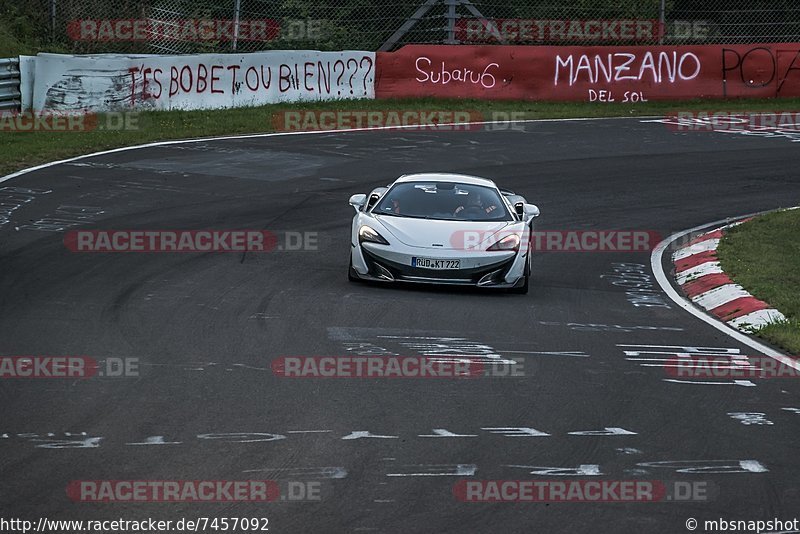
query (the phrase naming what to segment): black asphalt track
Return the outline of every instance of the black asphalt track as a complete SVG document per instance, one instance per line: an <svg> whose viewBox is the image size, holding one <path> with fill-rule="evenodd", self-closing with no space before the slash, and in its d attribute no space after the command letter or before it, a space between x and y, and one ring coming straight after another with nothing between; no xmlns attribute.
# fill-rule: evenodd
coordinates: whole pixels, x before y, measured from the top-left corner
<svg viewBox="0 0 800 534"><path fill-rule="evenodd" d="M223 517L267 517L271 532L394 532L681 533L688 519L707 520L800 519L800 381L793 379L677 383L651 359L700 348L755 352L681 310L659 289L652 276L649 252L539 253L528 296L480 291L380 286L349 283L346 276L352 209L346 200L408 172L445 171L487 176L540 206L539 230L649 229L662 235L731 216L800 204L799 148L787 139L716 133L677 133L658 123L620 119L527 123L523 130L431 132L370 131L209 140L113 153L49 167L0 183L8 202L20 204L0 230L0 355L86 355L98 360L139 359L139 376L80 379L0 379L0 516L7 518L169 520ZM495 355L518 362L524 376L469 379L286 379L272 373L276 357L372 354L421 355L427 352ZM267 253L72 253L63 245L65 231L77 229L265 229L282 236L316 232L316 250L277 250ZM73 503L65 489L75 480L246 480L319 483L321 501L257 503ZM460 503L452 489L459 480L534 480L689 482L708 489L708 499L683 502ZM626 278L648 285L654 289L626 295ZM606 428L626 430L624 435L601 435Z"/></svg>

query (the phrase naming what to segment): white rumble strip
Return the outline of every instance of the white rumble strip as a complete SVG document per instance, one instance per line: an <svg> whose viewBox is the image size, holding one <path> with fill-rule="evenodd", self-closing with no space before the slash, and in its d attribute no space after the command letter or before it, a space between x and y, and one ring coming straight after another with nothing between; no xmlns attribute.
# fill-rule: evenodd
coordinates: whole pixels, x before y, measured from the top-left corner
<svg viewBox="0 0 800 534"><path fill-rule="evenodd" d="M751 295L746 289L730 280L726 283L706 277L725 273L715 257L687 269L676 273L677 284L682 286L687 297L695 304L734 328L743 332L749 332L754 328L760 328L770 323L785 320L785 316L774 308L765 308L765 304ZM693 244L680 249L672 254L673 264L683 260L691 260L692 256L716 251L720 242L714 232L723 231L745 221L738 221L701 234ZM702 281L705 277L707 283L705 292L692 286L696 281L699 287L703 287ZM726 307L738 299L742 300ZM709 236L705 240L702 236Z"/></svg>

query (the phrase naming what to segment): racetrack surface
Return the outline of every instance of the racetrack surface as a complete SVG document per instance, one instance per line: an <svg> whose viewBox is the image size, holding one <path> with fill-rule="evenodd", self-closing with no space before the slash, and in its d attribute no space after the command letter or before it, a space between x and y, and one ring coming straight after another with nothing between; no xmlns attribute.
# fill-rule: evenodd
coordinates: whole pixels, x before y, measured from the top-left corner
<svg viewBox="0 0 800 534"><path fill-rule="evenodd" d="M0 379L0 506L4 517L67 519L268 517L271 532L471 532L686 533L686 519L714 519L791 519L800 515L800 380L753 380L751 385L719 379L712 384L672 382L648 351L682 353L695 346L754 355L754 351L679 309L652 283L651 306L636 306L624 285L625 276L642 271L652 280L649 252L537 254L530 293L524 296L480 291L398 287L348 283L346 275L352 209L346 200L409 172L444 171L486 176L541 207L537 230L641 229L663 235L726 217L798 204L797 147L785 139L714 133L675 133L658 123L626 119L528 123L521 130L437 132L370 131L243 138L168 145L96 156L35 171L0 184L39 191L0 228L0 355L86 355L95 358L139 358L140 377L71 380ZM470 379L288 379L275 376L269 367L276 357L370 353L414 355L449 349L471 354L486 353L520 362L525 376ZM319 249L262 253L80 254L64 248L64 230L83 229L265 229L275 232L317 232ZM708 502L608 503L463 503L452 495L458 479L553 479L700 481L712 489ZM75 503L65 493L70 480L314 480L322 484L321 502L237 503ZM761 413L760 424L745 424L734 413ZM508 428L531 428L548 435L516 435ZM606 428L625 429L625 435L591 435Z"/></svg>

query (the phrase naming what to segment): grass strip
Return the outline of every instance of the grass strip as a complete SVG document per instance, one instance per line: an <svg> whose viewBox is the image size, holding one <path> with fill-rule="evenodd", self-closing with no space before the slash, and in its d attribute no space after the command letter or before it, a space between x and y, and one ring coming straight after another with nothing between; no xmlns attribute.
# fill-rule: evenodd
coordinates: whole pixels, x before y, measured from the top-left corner
<svg viewBox="0 0 800 534"><path fill-rule="evenodd" d="M768 303L786 316L787 322L771 324L757 331L756 335L794 355L800 355L800 210L786 210L767 214L732 228L726 233L719 246L717 253L723 269L735 281L756 297Z"/></svg>

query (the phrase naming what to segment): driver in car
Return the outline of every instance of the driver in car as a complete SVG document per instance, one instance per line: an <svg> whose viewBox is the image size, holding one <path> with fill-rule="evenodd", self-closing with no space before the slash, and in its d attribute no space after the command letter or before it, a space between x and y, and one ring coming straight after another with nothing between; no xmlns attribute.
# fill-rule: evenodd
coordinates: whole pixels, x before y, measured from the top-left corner
<svg viewBox="0 0 800 534"><path fill-rule="evenodd" d="M471 192L467 197L465 203L457 207L454 212L454 215L458 215L464 211L473 208L483 210L487 215L497 209L497 205L485 205L485 204L479 192Z"/></svg>

